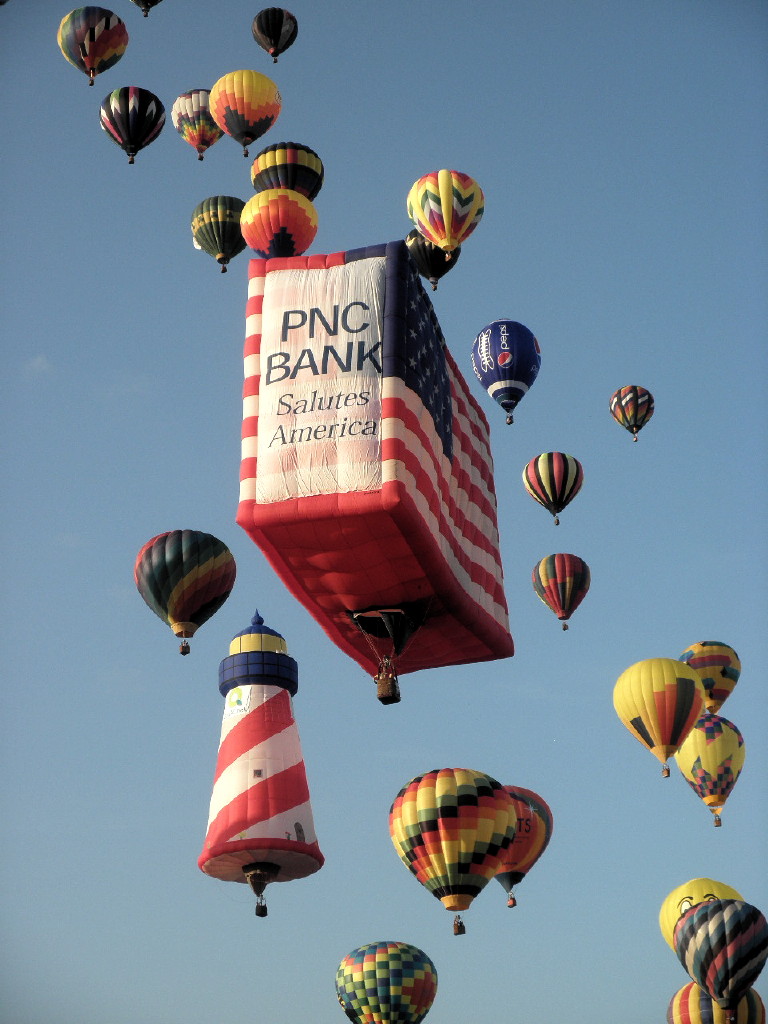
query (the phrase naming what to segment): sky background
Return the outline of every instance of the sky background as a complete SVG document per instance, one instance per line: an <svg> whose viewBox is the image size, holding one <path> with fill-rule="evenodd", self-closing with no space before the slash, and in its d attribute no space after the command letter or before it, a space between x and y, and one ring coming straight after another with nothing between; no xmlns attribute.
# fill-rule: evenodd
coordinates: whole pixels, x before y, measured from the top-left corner
<svg viewBox="0 0 768 1024"><path fill-rule="evenodd" d="M395 939L419 945L439 970L433 1024L493 1021L584 1024L663 1022L671 995L689 980L657 928L658 907L671 888L703 874L727 883L768 912L766 700L766 403L768 6L755 0L618 0L295 2L299 38L275 66L250 36L256 8L239 0L165 0L146 18L127 0L113 6L131 34L126 55L92 87L59 53L55 34L67 9L47 0L10 0L0 11L0 76L3 128L2 393L4 570L2 583L4 710L0 720L1 1019L16 1024L209 1024L221 1021L330 1024L344 1020L333 985L339 959L364 942ZM200 163L169 122L174 98L238 68L255 68L277 82L284 101L278 124L251 149L290 139L315 148L326 166L313 252L326 253L405 237L407 190L421 174L447 166L472 175L485 191L485 216L432 299L448 344L491 421L505 585L517 654L510 660L405 675L400 705L381 707L369 676L334 647L236 524L247 250L225 274L191 243L190 213L209 194L251 195L250 162L227 136ZM294 704L325 867L309 879L268 888L269 918L256 920L249 888L207 878L198 868L221 726L218 663L256 610L285 637L301 677ZM391 799L412 776L440 767L471 767L540 793L554 811L554 838L507 910L503 889L492 881L465 915L467 935L453 937L450 914L417 883L393 851L386 822ZM615 678L638 659L676 656L705 638L731 644L742 658L742 679L721 711L744 732L747 762L718 828L673 764L671 779L618 721L611 702ZM135 592L134 557L148 537L174 528L204 529L226 541L237 559L238 582L226 606L195 636L190 658ZM543 367L510 426L470 373L471 342L483 325L502 316L522 321L539 337ZM161 136L130 165L99 127L99 103L110 90L130 83L156 92L170 115ZM592 567L592 588L566 633L530 587L532 565L555 550L576 552ZM523 490L520 473L531 456L559 448L583 462L586 483L558 526ZM607 411L611 393L630 383L653 391L656 413L635 445Z"/></svg>

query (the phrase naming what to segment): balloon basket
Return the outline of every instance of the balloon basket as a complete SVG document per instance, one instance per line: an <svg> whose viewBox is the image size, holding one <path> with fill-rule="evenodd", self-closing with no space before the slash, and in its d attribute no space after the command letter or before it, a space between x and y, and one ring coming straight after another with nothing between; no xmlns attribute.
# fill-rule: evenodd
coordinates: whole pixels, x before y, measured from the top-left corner
<svg viewBox="0 0 768 1024"><path fill-rule="evenodd" d="M461 916L457 914L454 919L453 924L453 931L454 935L462 935L466 933L466 929Z"/></svg>
<svg viewBox="0 0 768 1024"><path fill-rule="evenodd" d="M183 640L179 647L179 652L183 657L189 654L191 649L187 640Z"/></svg>
<svg viewBox="0 0 768 1024"><path fill-rule="evenodd" d="M668 764L664 763L662 767L662 771L661 772L662 778L669 778L670 774L670 769Z"/></svg>
<svg viewBox="0 0 768 1024"><path fill-rule="evenodd" d="M722 823L721 818L719 814L715 814L714 819L714 827L721 827Z"/></svg>

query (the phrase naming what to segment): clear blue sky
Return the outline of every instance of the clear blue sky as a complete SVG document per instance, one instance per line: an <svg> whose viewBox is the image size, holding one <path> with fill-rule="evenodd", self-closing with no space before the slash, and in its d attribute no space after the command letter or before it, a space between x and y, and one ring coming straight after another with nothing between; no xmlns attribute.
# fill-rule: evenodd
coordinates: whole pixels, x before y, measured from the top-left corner
<svg viewBox="0 0 768 1024"><path fill-rule="evenodd" d="M251 38L256 7L237 0L165 0L146 18L127 0L114 7L132 36L125 57L92 87L59 53L55 34L68 6L11 0L0 9L3 157L3 643L0 1019L17 1024L209 1024L213 1021L338 1024L334 971L349 949L381 938L412 942L429 954L440 974L433 1024L535 1020L540 1024L652 1024L688 978L657 930L658 907L669 890L693 876L712 875L767 912L766 544L766 140L768 9L756 0L579 0L296 2L299 39L275 66ZM477 386L492 426L507 600L518 653L509 661L405 676L401 705L380 707L368 676L334 648L236 524L247 252L224 274L190 243L190 212L216 192L250 197L249 164L227 137L200 164L170 124L132 166L99 128L99 102L114 87L141 84L165 102L242 67L269 74L283 93L282 115L262 144L291 139L313 147L326 164L314 253L401 239L409 230L404 197L419 175L446 166L472 174L485 190L486 214L433 299L448 344L468 377L471 340L488 321L507 316L529 325L542 345L542 371L511 426ZM208 879L198 869L222 714L217 665L256 607L284 635L301 671L295 706L325 868L310 879L270 888L268 919L255 920L249 889ZM508 909L494 881L466 913L467 936L453 938L450 915L405 870L388 840L387 808L400 787L419 772L450 766L476 768L540 793L554 810L554 839ZM704 638L732 644L744 663L740 683L722 710L745 734L747 762L718 829L674 767L670 780L617 720L610 697L618 674L640 658L677 655ZM226 607L198 633L188 659L137 595L131 573L136 551L153 534L182 526L211 531L229 544L238 562L238 583ZM531 566L554 550L577 552L592 566L592 589L565 633L530 588ZM524 492L519 474L535 453L566 449L583 461L586 484L558 527ZM635 445L608 415L608 397L622 384L643 384L655 394L656 414Z"/></svg>

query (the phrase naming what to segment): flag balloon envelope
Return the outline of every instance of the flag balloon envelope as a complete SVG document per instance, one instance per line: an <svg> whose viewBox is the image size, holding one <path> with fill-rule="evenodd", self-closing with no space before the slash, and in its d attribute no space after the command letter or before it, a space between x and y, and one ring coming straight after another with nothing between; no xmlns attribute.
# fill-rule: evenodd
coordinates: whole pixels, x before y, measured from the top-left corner
<svg viewBox="0 0 768 1024"><path fill-rule="evenodd" d="M247 307L241 495L237 518L288 587L345 653L375 672L384 654L396 657L398 672L507 657L513 653L499 551L496 502L488 423L445 346L440 326L403 240L344 253L250 261Z"/></svg>

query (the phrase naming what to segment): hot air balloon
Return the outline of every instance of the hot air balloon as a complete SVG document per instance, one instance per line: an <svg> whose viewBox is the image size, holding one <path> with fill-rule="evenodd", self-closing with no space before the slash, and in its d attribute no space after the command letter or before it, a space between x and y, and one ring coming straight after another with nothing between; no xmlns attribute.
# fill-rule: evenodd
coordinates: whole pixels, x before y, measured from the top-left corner
<svg viewBox="0 0 768 1024"><path fill-rule="evenodd" d="M100 119L102 127L110 139L128 154L129 164L133 164L135 155L158 137L165 123L165 111L162 103L152 92L138 87L123 87L115 90L105 97L100 107Z"/></svg>
<svg viewBox="0 0 768 1024"><path fill-rule="evenodd" d="M652 658L635 663L620 675L614 687L613 702L617 715L625 726L662 764L662 776L669 777L667 759L678 750L704 710L704 688L698 673L676 660L667 658Z"/></svg>
<svg viewBox="0 0 768 1024"><path fill-rule="evenodd" d="M659 926L665 941L674 951L674 929L680 917L688 910L700 903L723 898L742 900L742 896L736 889L710 878L701 877L692 879L673 889L662 902L659 914Z"/></svg>
<svg viewBox="0 0 768 1024"><path fill-rule="evenodd" d="M521 882L546 849L553 831L553 819L551 810L545 801L533 790L505 785L505 789L512 799L515 810L517 827L509 846L502 856L502 866L496 878L508 894L508 906L513 907L517 904L512 889Z"/></svg>
<svg viewBox="0 0 768 1024"><path fill-rule="evenodd" d="M196 89L181 94L174 102L171 112L171 118L175 128L183 140L196 149L199 161L203 160L205 151L221 138L224 134L212 118L209 108L209 91L204 89Z"/></svg>
<svg viewBox="0 0 768 1024"><path fill-rule="evenodd" d="M206 836L198 865L204 873L219 880L248 883L256 896L256 916L263 917L268 914L263 892L268 884L305 878L319 870L325 861L317 843L304 762L291 700L298 690L298 666L289 654L283 636L266 625L257 610L249 628L237 634L219 668L219 689L225 700L221 734Z"/></svg>
<svg viewBox="0 0 768 1024"><path fill-rule="evenodd" d="M469 237L481 219L484 211L484 196L482 190L475 180L461 172L443 169L424 175L413 184L407 196L407 213L418 231L434 244L446 252L446 257Z"/></svg>
<svg viewBox="0 0 768 1024"><path fill-rule="evenodd" d="M437 289L438 280L454 267L461 253L461 245L449 252L445 252L414 228L408 234L405 239L410 254L417 266L421 275L429 281L433 291Z"/></svg>
<svg viewBox="0 0 768 1024"><path fill-rule="evenodd" d="M583 482L583 469L581 463L570 455L560 452L548 452L537 456L529 461L523 471L522 477L525 488L529 495L553 515L555 525L559 524L558 514L565 508L580 490Z"/></svg>
<svg viewBox="0 0 768 1024"><path fill-rule="evenodd" d="M633 441L637 441L638 433L651 417L654 411L654 402L652 394L644 388L639 386L629 386L618 389L612 396L610 402L610 411L615 420L623 427L633 434Z"/></svg>
<svg viewBox="0 0 768 1024"><path fill-rule="evenodd" d="M679 919L674 932L675 952L687 973L725 1012L726 1024L736 1024L736 1007L740 1000L753 985L760 973L768 956L768 923L759 909L744 901L723 899L700 903L689 910Z"/></svg>
<svg viewBox="0 0 768 1024"><path fill-rule="evenodd" d="M728 720L710 712L704 712L697 721L675 754L675 760L685 780L713 814L715 827L721 825L720 813L740 774L745 760L745 750L743 737L739 729Z"/></svg>
<svg viewBox="0 0 768 1024"><path fill-rule="evenodd" d="M213 119L220 128L243 146L243 156L248 157L248 146L270 129L277 119L281 109L281 97L276 84L266 76L251 70L239 70L227 74L218 79L210 91L209 108Z"/></svg>
<svg viewBox="0 0 768 1024"><path fill-rule="evenodd" d="M321 189L324 178L324 166L318 154L307 146L293 142L281 142L269 146L260 151L254 160L251 170L251 180L255 191L260 192L270 189L288 189L298 192L309 200L314 199Z"/></svg>
<svg viewBox="0 0 768 1024"><path fill-rule="evenodd" d="M741 663L737 654L731 647L720 642L704 641L693 645L680 655L679 659L698 671L705 688L707 710L717 712L734 688L739 678L741 670Z"/></svg>
<svg viewBox="0 0 768 1024"><path fill-rule="evenodd" d="M133 3L141 9L144 17L148 17L149 11L160 3L162 0L132 0Z"/></svg>
<svg viewBox="0 0 768 1024"><path fill-rule="evenodd" d="M277 63L279 55L289 48L296 39L298 31L297 20L290 11L275 7L270 7L259 12L253 20L252 25L252 32L254 40L268 53L273 57L273 63Z"/></svg>
<svg viewBox="0 0 768 1024"><path fill-rule="evenodd" d="M498 537L497 508L488 422L449 352L427 293L403 240L350 252L250 261L246 327L240 506L236 517L291 592L315 618L337 646L376 678L378 700L395 703L398 688L391 676L440 666L492 660L513 655Z"/></svg>
<svg viewBox="0 0 768 1024"><path fill-rule="evenodd" d="M417 1024L424 1019L433 1003L437 989L437 971L432 961L422 950L408 943L397 941L380 941L366 944L352 951L341 960L336 975L336 991L338 1000L348 1019L359 1024L369 1024L389 1022L400 1024Z"/></svg>
<svg viewBox="0 0 768 1024"><path fill-rule="evenodd" d="M92 86L97 75L109 69L123 56L129 40L128 33L122 20L110 10L95 6L87 6L73 10L62 19L58 32L57 41L62 53L69 62L87 75Z"/></svg>
<svg viewBox="0 0 768 1024"><path fill-rule="evenodd" d="M195 207L192 214L191 225L194 239L198 246L215 259L221 266L221 273L226 272L228 262L247 247L240 228L240 216L244 205L244 201L232 196L217 195L206 198Z"/></svg>
<svg viewBox="0 0 768 1024"><path fill-rule="evenodd" d="M471 358L475 375L491 397L507 412L506 424L513 423L513 411L536 379L541 365L539 342L528 328L512 320L496 320L482 329L473 342Z"/></svg>
<svg viewBox="0 0 768 1024"><path fill-rule="evenodd" d="M567 621L580 604L589 590L591 577L588 565L579 557L568 553L556 553L542 559L534 568L532 574L532 582L535 591L544 604L548 606L562 622L563 631L568 629Z"/></svg>
<svg viewBox="0 0 768 1024"><path fill-rule="evenodd" d="M187 639L223 605L234 586L236 571L234 559L227 546L211 534L193 530L174 530L152 537L139 551L134 568L134 578L140 594L151 610L170 626L176 636L183 638L179 653L186 655L190 649Z"/></svg>
<svg viewBox="0 0 768 1024"><path fill-rule="evenodd" d="M298 192L290 189L278 188L259 192L246 202L241 215L241 231L246 243L262 257L287 257L301 255L312 243L317 232L317 213L312 203Z"/></svg>
<svg viewBox="0 0 768 1024"><path fill-rule="evenodd" d="M415 777L399 791L390 809L389 820L390 837L400 858L421 884L450 911L465 911L485 886L503 867L505 854L515 835L517 824L516 808L507 790L493 778L481 772L465 769L440 769Z"/></svg>
<svg viewBox="0 0 768 1024"><path fill-rule="evenodd" d="M706 992L693 982L689 982L672 997L667 1012L667 1024L726 1024L726 1013ZM765 1024L766 1019L764 1003L756 990L749 988L740 999L735 1009L735 1024Z"/></svg>

